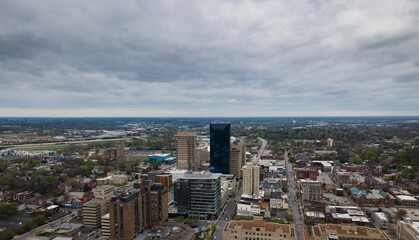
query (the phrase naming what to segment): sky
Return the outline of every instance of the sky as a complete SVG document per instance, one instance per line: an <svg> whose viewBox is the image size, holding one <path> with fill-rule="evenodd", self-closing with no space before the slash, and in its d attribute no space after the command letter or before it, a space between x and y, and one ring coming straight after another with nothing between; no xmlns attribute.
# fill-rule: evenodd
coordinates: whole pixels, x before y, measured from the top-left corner
<svg viewBox="0 0 419 240"><path fill-rule="evenodd" d="M239 1L235 0L185 1L112 1L108 0L34 1L0 1L0 117L204 117L283 116L330 116L419 115L419 0L355 1L308 1L304 0L282 1Z"/></svg>

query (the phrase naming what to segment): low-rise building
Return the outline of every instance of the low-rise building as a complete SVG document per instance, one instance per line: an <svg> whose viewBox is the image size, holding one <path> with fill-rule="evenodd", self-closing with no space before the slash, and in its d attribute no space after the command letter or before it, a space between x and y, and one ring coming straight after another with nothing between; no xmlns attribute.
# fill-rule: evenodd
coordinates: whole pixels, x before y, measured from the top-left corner
<svg viewBox="0 0 419 240"><path fill-rule="evenodd" d="M373 212L372 215L372 219L375 226L379 228L388 229L389 223L389 221L385 213L383 212Z"/></svg>
<svg viewBox="0 0 419 240"><path fill-rule="evenodd" d="M112 178L112 183L115 184L123 184L127 183L128 179L128 176L125 174L116 174L118 175L113 175Z"/></svg>
<svg viewBox="0 0 419 240"><path fill-rule="evenodd" d="M272 192L269 197L269 207L273 209L288 209L288 205L285 199L282 198L282 196L281 192Z"/></svg>
<svg viewBox="0 0 419 240"><path fill-rule="evenodd" d="M302 191L302 200L305 201L320 201L321 197L321 188L320 184L303 184L301 185Z"/></svg>
<svg viewBox="0 0 419 240"><path fill-rule="evenodd" d="M397 226L398 239L404 239L415 240L419 239L419 222L412 221L410 218L404 218L404 220L402 221L398 221Z"/></svg>
<svg viewBox="0 0 419 240"><path fill-rule="evenodd" d="M95 197L98 196L103 196L113 194L115 190L114 186L110 185L99 185L91 191L93 192L93 193Z"/></svg>
<svg viewBox="0 0 419 240"><path fill-rule="evenodd" d="M269 198L270 194L276 192L280 192L282 191L282 187L280 182L272 182L264 181L261 185L261 190L263 190L266 197L267 198Z"/></svg>
<svg viewBox="0 0 419 240"><path fill-rule="evenodd" d="M375 228L363 227L358 226L349 224L319 224L312 227L312 239L317 240L342 239L353 239L362 240L366 239L377 240L389 240L384 233L382 233L379 229Z"/></svg>
<svg viewBox="0 0 419 240"><path fill-rule="evenodd" d="M234 220L229 222L223 231L222 240L236 240L263 239L274 239L281 240L296 239L296 237L293 225L268 222L263 221L265 220L241 221L236 221Z"/></svg>
<svg viewBox="0 0 419 240"><path fill-rule="evenodd" d="M235 175L229 174L222 174L221 177L221 184L227 184L229 193L230 196L234 194L236 191L236 181L237 177Z"/></svg>
<svg viewBox="0 0 419 240"><path fill-rule="evenodd" d="M397 195L396 198L397 203L402 205L409 206L417 206L418 204L418 200L412 196L406 195Z"/></svg>

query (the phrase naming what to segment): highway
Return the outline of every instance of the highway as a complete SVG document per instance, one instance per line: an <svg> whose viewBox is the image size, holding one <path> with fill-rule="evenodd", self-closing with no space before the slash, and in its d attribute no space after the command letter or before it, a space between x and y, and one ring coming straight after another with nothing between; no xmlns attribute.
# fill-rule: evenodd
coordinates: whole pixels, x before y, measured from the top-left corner
<svg viewBox="0 0 419 240"><path fill-rule="evenodd" d="M212 235L211 239L222 239L222 233L226 224L234 217L236 210L238 201L240 200L242 193L242 189L241 187L238 191L237 189L236 195L234 198L230 198L226 204L227 204L226 208L225 209L221 215L216 223L216 230L214 234Z"/></svg>
<svg viewBox="0 0 419 240"><path fill-rule="evenodd" d="M299 201L296 197L296 193L294 176L292 171L292 167L291 163L289 163L287 154L289 153L286 151L284 152L284 156L286 163L286 171L288 184L289 194L289 208L291 212L295 226L296 238L298 240L303 240L305 239L304 234L304 222L302 216L300 212L300 206Z"/></svg>

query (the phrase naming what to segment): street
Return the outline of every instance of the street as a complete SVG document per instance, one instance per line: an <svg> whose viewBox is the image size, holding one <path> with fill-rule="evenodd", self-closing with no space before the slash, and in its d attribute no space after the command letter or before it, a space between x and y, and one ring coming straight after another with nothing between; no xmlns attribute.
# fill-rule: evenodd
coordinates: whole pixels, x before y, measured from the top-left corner
<svg viewBox="0 0 419 240"><path fill-rule="evenodd" d="M237 206L242 194L242 189L241 187L238 191L237 189L236 196L233 198L229 199L227 206L224 211L221 215L216 223L215 223L217 228L211 239L222 239L222 233L225 226L233 217L235 213ZM262 144L258 152L258 155L252 159L252 163L256 165L258 165L260 159L267 144L267 140L260 138L258 139L262 141Z"/></svg>
<svg viewBox="0 0 419 240"><path fill-rule="evenodd" d="M235 213L238 201L240 200L242 193L242 189L241 187L238 191L237 189L236 196L233 198L229 199L227 206L224 211L216 222L216 230L211 239L222 239L222 233L225 226L233 217Z"/></svg>
<svg viewBox="0 0 419 240"><path fill-rule="evenodd" d="M262 144L258 152L258 155L252 159L252 163L255 165L258 165L262 155L263 155L263 151L265 150L267 143L268 142L264 139L260 138L258 139L262 141Z"/></svg>
<svg viewBox="0 0 419 240"><path fill-rule="evenodd" d="M288 157L288 152L286 151L284 152L284 156L286 163L286 171L288 184L289 194L289 208L291 212L295 226L296 238L297 240L301 240L305 239L304 234L304 222L299 210L300 210L299 202L296 198L295 191L296 193L294 176L292 172L292 166L290 162L289 164Z"/></svg>
<svg viewBox="0 0 419 240"><path fill-rule="evenodd" d="M49 228L53 224L58 224L69 221L70 220L74 218L74 216L75 210L74 212L63 217L55 220L51 222L34 229L22 235L16 236L12 239L18 240L22 240L27 239L30 237L35 237L38 230L45 230Z"/></svg>

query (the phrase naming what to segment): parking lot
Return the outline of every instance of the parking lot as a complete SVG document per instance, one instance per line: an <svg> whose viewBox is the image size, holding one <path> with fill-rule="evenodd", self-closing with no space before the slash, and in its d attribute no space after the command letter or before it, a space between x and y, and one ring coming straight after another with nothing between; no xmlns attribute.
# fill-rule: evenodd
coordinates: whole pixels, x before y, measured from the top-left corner
<svg viewBox="0 0 419 240"><path fill-rule="evenodd" d="M16 215L11 217L9 217L2 215L0 215L0 228L18 228L26 222L31 220L35 217L21 214Z"/></svg>

